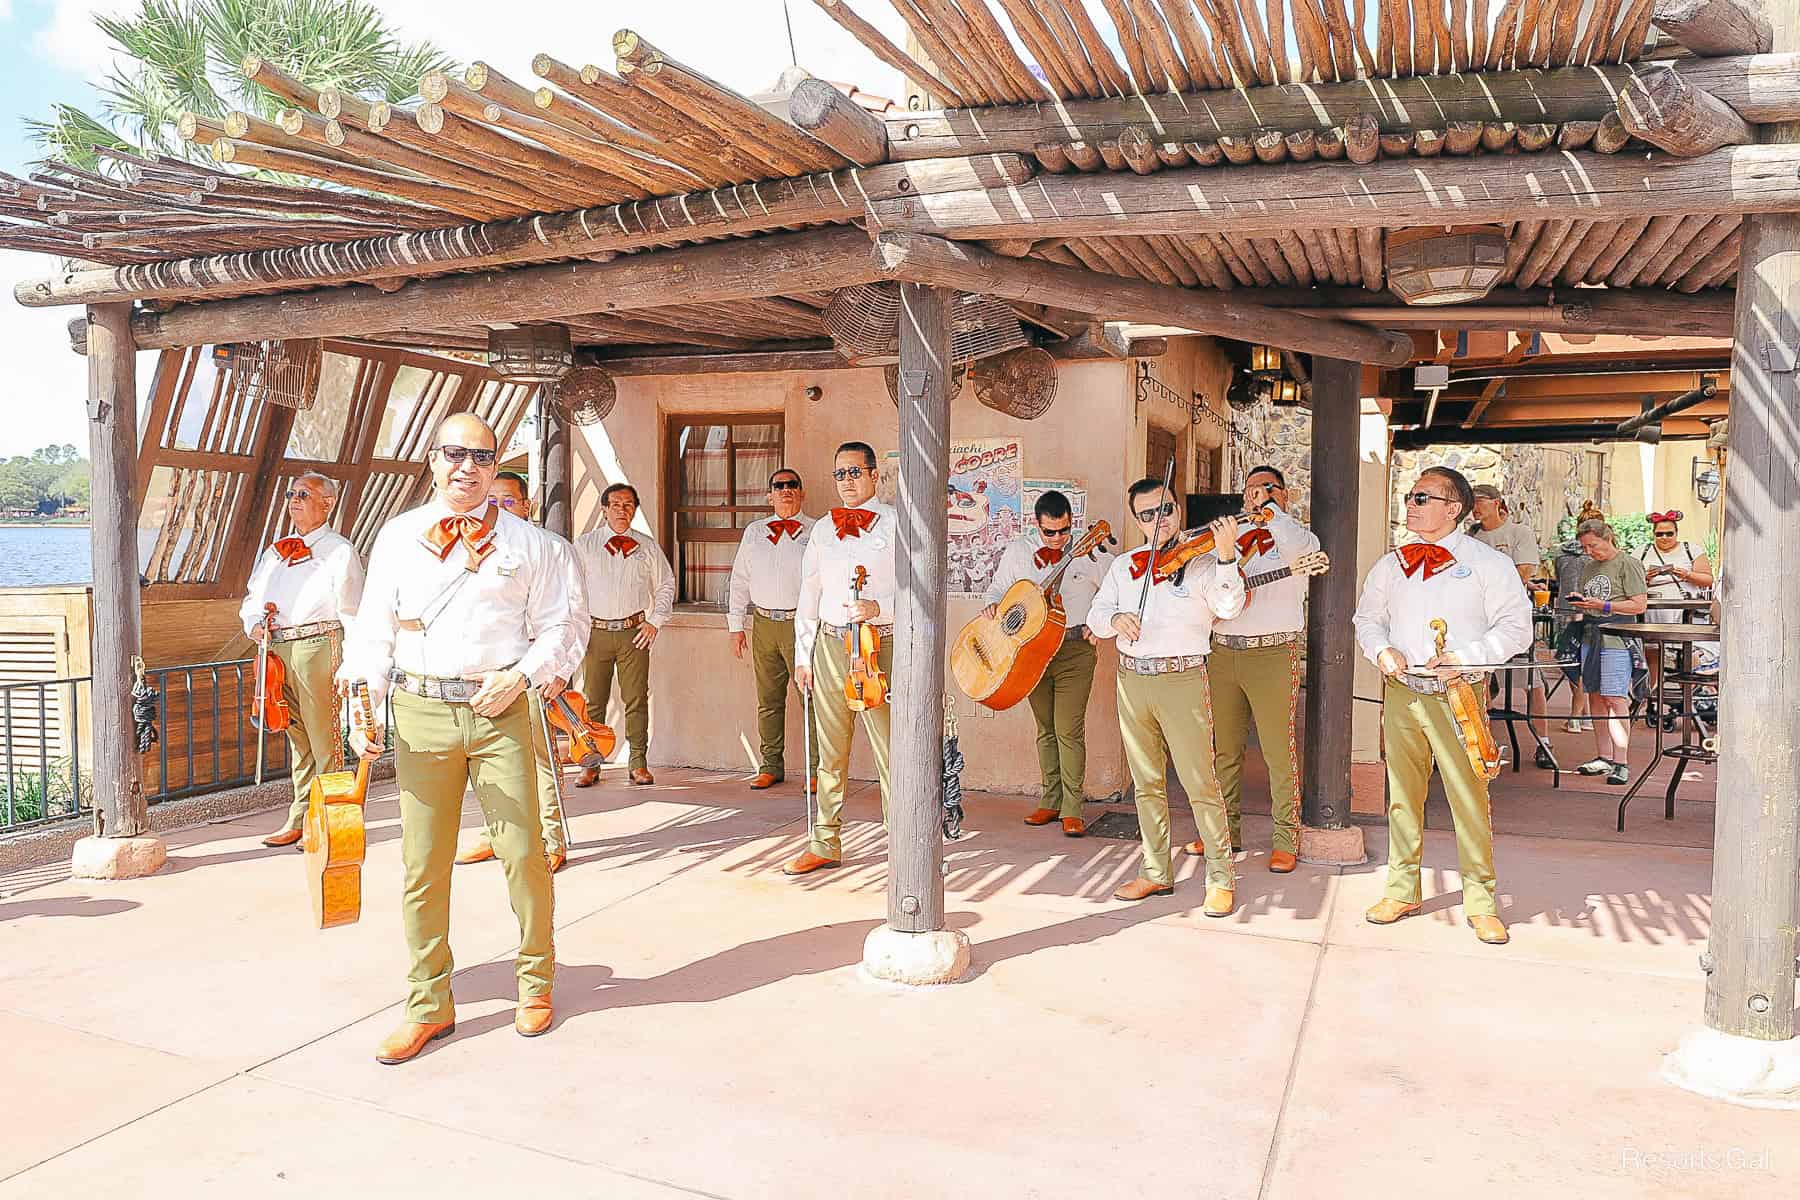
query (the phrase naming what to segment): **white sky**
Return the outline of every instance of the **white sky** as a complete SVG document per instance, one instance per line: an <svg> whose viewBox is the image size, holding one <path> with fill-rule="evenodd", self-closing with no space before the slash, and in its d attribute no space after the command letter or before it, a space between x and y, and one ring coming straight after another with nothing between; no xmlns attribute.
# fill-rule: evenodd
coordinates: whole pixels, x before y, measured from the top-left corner
<svg viewBox="0 0 1800 1200"><path fill-rule="evenodd" d="M406 38L426 37L460 61L484 60L521 83L536 85L529 65L535 53L548 52L576 67L591 62L612 69L611 35L622 27L631 27L667 53L745 93L767 89L792 59L781 0L669 0L653 5L561 0L510 0L502 6L468 0L374 0ZM45 444L71 442L85 450L85 361L69 351L65 325L77 309L26 309L0 294L0 346L6 347L13 389L0 430L0 457L26 453ZM787 0L799 62L816 76L853 83L879 95L897 96L899 75L872 57L810 0ZM92 22L94 12L132 12L138 5L111 0L56 0L50 22L33 36L28 50L87 80L101 80L110 64L108 44ZM7 293L21 279L46 276L57 268L53 259L0 250L0 283ZM856 9L898 44L904 44L904 27L891 5L878 0L861 0ZM147 386L151 356L140 359L140 383ZM95 97L76 95L66 98L93 107ZM0 0L0 20L4 20L12 0Z"/></svg>

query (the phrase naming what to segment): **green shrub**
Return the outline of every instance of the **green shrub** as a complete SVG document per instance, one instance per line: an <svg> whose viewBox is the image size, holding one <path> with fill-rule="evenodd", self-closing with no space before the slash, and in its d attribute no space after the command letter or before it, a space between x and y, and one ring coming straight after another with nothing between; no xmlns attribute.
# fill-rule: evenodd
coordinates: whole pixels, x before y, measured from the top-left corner
<svg viewBox="0 0 1800 1200"><path fill-rule="evenodd" d="M62 759L49 762L48 777L34 768L28 769L22 764L15 766L10 783L4 773L0 771L0 828L6 827L10 808L10 824L24 824L44 819L77 815L79 808L73 784L70 760ZM91 788L91 776L84 772L81 783L84 796Z"/></svg>

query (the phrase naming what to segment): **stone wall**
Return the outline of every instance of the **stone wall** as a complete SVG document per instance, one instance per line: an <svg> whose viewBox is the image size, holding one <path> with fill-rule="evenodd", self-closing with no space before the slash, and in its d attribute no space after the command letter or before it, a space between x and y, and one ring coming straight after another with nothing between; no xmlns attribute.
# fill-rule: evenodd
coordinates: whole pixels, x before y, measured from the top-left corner
<svg viewBox="0 0 1800 1200"><path fill-rule="evenodd" d="M1494 484L1508 500L1512 518L1538 533L1540 546L1547 545L1545 491L1547 460L1554 457L1546 447L1531 445L1457 445L1393 452L1393 491L1389 510L1390 540L1398 544L1406 528L1402 495L1411 489L1422 470L1441 466L1461 471L1472 484ZM1549 516L1548 530L1553 532L1560 512Z"/></svg>
<svg viewBox="0 0 1800 1200"><path fill-rule="evenodd" d="M1230 429L1226 440L1223 490L1242 491L1245 474L1261 464L1273 465L1284 474L1291 493L1290 511L1302 524L1310 522L1311 474L1311 410L1295 406L1277 406L1263 399L1248 409L1229 412Z"/></svg>

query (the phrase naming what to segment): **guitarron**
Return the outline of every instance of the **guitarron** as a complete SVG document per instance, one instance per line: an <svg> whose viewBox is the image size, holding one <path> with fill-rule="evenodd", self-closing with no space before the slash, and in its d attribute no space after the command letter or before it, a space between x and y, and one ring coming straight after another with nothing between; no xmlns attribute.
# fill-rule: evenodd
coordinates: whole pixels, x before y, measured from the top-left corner
<svg viewBox="0 0 1800 1200"><path fill-rule="evenodd" d="M323 929L355 923L361 916L361 871L366 849L364 806L371 760L363 756L354 771L330 772L315 777L311 786L302 842L313 912L318 928ZM355 717L367 738L374 735L374 721L366 685L354 685Z"/></svg>
<svg viewBox="0 0 1800 1200"><path fill-rule="evenodd" d="M1009 708L1027 696L1037 685L1052 658L1060 650L1066 627L1066 616L1058 589L1069 566L1078 558L1088 554L1113 535L1106 521L1096 521L1042 584L1022 579L1005 592L992 619L978 615L960 630L951 651L950 666L955 680L968 697L998 712Z"/></svg>

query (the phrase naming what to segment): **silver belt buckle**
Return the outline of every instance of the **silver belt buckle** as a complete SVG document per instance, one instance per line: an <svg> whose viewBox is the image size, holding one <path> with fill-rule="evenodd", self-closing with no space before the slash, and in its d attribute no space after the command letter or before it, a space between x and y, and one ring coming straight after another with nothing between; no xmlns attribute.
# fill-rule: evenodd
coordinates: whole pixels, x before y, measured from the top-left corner
<svg viewBox="0 0 1800 1200"><path fill-rule="evenodd" d="M779 621L790 621L794 619L795 610L789 610L767 609L760 606L752 605L752 611L768 620Z"/></svg>
<svg viewBox="0 0 1800 1200"><path fill-rule="evenodd" d="M435 699L450 703L469 703L481 686L477 681L416 675L397 668L390 674L390 681L404 691L424 698Z"/></svg>
<svg viewBox="0 0 1800 1200"><path fill-rule="evenodd" d="M644 614L640 612L624 618L613 619L593 618L592 622L595 627L608 632L617 632L634 628L643 623Z"/></svg>

